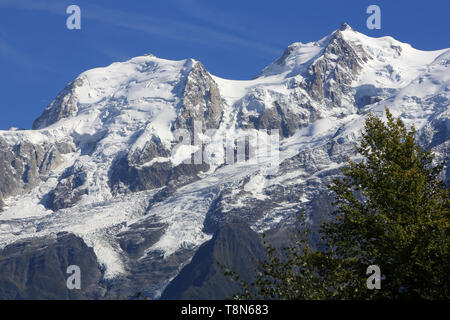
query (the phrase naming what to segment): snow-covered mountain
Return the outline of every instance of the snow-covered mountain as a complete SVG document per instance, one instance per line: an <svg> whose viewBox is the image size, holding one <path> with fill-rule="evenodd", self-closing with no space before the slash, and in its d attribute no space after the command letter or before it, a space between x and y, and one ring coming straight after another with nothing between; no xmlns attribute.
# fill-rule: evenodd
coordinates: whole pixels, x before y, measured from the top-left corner
<svg viewBox="0 0 450 320"><path fill-rule="evenodd" d="M246 81L227 80L210 74L200 62L192 59L170 61L148 55L84 72L64 88L33 124L33 130L0 131L0 265L14 274L17 252L32 254L42 248L65 242L69 235L93 249L101 272L90 284L102 288L86 296L98 298L132 294L143 289L149 296L158 297L166 286L190 260L200 245L206 242L224 223L242 221L258 232L286 229L295 222L295 215L302 208L306 209L313 225L330 213L330 195L325 185L336 175L348 156L355 156L353 148L359 137L365 116L370 112L383 116L385 106L407 123L416 127L419 140L425 147L435 149L439 159L447 159L449 153L450 49L421 51L390 37L370 38L344 25L319 41L305 44L300 42L288 46L282 56L262 71L256 78ZM232 148L244 133L273 145L279 139L278 151L255 161L235 161L225 164L227 141L232 141ZM185 161L210 148L213 161L189 164ZM190 132L192 140L202 141L203 145L180 144L179 132ZM277 170L268 171L263 169L274 165L274 153L278 159ZM270 141L269 130L278 130L279 138ZM450 175L447 165L445 174L447 182Z"/></svg>

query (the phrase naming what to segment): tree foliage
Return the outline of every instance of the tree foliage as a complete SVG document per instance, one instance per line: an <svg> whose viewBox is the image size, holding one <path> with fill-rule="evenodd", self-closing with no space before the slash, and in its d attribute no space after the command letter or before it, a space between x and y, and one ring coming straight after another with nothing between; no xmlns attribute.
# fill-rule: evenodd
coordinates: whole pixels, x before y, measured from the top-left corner
<svg viewBox="0 0 450 320"><path fill-rule="evenodd" d="M333 191L335 209L330 220L321 224L321 250L312 249L308 242L310 231L303 212L300 219L302 223L294 244L280 251L267 244L268 260L261 261L255 281L251 283L240 282L244 289L235 298L250 299L448 299L450 295L450 217L448 189L439 178L444 164L434 164L434 154L421 148L415 141L415 128L408 130L400 118L395 119L386 108L386 122L372 114L367 117L360 144L355 147L360 156L358 161L347 160L348 164L342 171L342 176L333 180L329 187ZM379 266L382 274L381 289L368 290L366 268L371 265ZM236 281L240 277L228 269L226 274Z"/></svg>

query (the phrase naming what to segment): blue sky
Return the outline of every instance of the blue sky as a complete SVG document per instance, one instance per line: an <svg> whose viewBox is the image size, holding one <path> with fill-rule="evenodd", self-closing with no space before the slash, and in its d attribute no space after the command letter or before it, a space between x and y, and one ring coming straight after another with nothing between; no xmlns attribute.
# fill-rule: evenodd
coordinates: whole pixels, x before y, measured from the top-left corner
<svg viewBox="0 0 450 320"><path fill-rule="evenodd" d="M449 24L450 0L406 1L348 0L342 1L302 0L229 0L225 1L209 0L104 0L98 1L66 0L0 0L0 130L12 127L30 128L33 121L54 98L65 85L85 70L148 53L152 53L161 58L174 59L194 58L203 62L210 72L221 77L237 79L249 79L278 57L289 44L296 41L307 42L317 40L337 29L344 20L358 31L374 37L389 35L422 50L432 50L450 47L449 38ZM82 30L68 30L66 26L66 7L75 3L81 8ZM381 30L368 30L366 26L366 7L375 3L381 7Z"/></svg>

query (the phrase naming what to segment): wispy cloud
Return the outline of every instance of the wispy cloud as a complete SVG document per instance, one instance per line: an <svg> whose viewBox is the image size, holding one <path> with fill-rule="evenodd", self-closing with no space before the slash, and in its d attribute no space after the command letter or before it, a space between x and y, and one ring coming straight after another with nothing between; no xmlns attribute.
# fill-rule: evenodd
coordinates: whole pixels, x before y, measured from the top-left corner
<svg viewBox="0 0 450 320"><path fill-rule="evenodd" d="M177 40L208 45L212 45L225 48L231 45L249 48L262 52L273 54L279 54L280 49L265 44L248 37L242 36L245 33L238 34L221 30L213 25L207 27L191 23L182 22L175 19L159 17L146 13L129 12L81 2L80 3L83 18L92 20L107 24L155 35L164 36L172 39ZM66 15L65 8L71 3L68 1L60 1L36 0L32 1L28 0L0 0L0 7L6 7L26 10L41 11L59 15Z"/></svg>
<svg viewBox="0 0 450 320"><path fill-rule="evenodd" d="M27 68L39 69L43 71L48 71L55 72L54 68L53 68L43 63L40 59L39 61L35 59L34 55L25 52L17 48L0 37L0 57L4 57L8 59L8 61L12 61L19 66Z"/></svg>
<svg viewBox="0 0 450 320"><path fill-rule="evenodd" d="M189 15L207 23L210 25L218 27L222 29L228 30L234 33L242 34L246 34L247 37L254 39L259 39L259 42L265 42L268 40L260 38L264 36L260 33L260 28L247 19L237 18L236 12L228 12L224 10L212 10L209 5L214 2L211 1L191 0L165 0L173 4L174 7L185 14Z"/></svg>

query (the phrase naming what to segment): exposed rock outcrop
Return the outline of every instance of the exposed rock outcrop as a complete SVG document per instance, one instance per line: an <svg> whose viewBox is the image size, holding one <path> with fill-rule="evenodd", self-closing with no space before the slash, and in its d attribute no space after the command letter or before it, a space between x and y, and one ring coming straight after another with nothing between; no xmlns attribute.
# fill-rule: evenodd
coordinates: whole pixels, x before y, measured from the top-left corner
<svg viewBox="0 0 450 320"><path fill-rule="evenodd" d="M219 263L236 272L240 275L242 280L249 282L253 281L254 271L257 266L257 261L265 259L265 250L260 237L257 233L250 229L246 224L242 223L227 224L220 228L214 235L212 239L200 247L188 265L184 267L178 275L168 286L162 294L161 299L194 299L224 299L231 298L238 290L242 289L238 283L232 282L224 275L224 270L217 264Z"/></svg>
<svg viewBox="0 0 450 320"><path fill-rule="evenodd" d="M194 122L197 121L201 122L204 129L209 129L218 128L222 114L222 98L218 87L201 62L195 62L187 77L183 92L182 100L176 121L173 125L174 129L184 128L193 132L194 128Z"/></svg>
<svg viewBox="0 0 450 320"><path fill-rule="evenodd" d="M20 194L30 190L40 183L53 170L62 163L62 159L61 155L72 151L72 147L69 143L47 144L33 144L27 141L23 141L15 145L10 145L0 136L0 211L2 207L2 199L14 195Z"/></svg>
<svg viewBox="0 0 450 320"><path fill-rule="evenodd" d="M32 128L34 130L41 129L55 123L61 119L69 117L75 115L78 110L78 99L75 90L77 87L82 86L84 82L82 78L77 78L76 80L68 84L58 95L52 102L43 112L41 116L34 121Z"/></svg>
<svg viewBox="0 0 450 320"><path fill-rule="evenodd" d="M86 246L82 239L72 234L62 233L54 237L33 238L16 242L0 250L0 298L5 299L43 299L47 300L62 299L100 299L106 291L101 284L102 272L97 262L97 258L92 248ZM71 275L67 273L67 268L72 265L79 266L81 273L81 289L67 289L67 278Z"/></svg>
<svg viewBox="0 0 450 320"><path fill-rule="evenodd" d="M74 206L79 201L83 195L88 194L88 189L84 186L86 182L87 174L84 168L78 163L66 169L60 177L57 185L44 199L44 203L46 207L54 211Z"/></svg>

